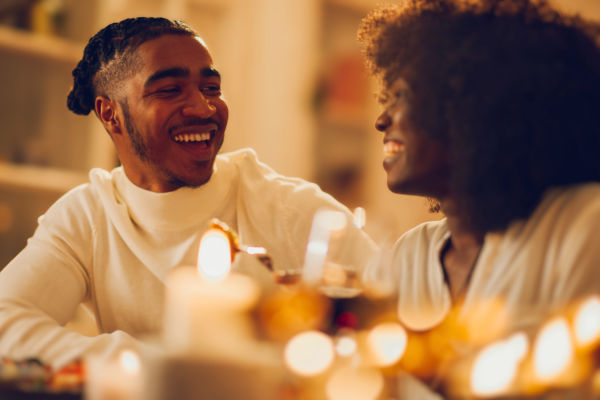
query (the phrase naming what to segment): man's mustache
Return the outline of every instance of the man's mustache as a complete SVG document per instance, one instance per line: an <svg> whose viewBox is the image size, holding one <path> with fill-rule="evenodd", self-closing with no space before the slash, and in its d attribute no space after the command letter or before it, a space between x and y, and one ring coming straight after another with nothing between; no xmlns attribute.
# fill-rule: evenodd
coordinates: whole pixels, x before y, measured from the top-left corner
<svg viewBox="0 0 600 400"><path fill-rule="evenodd" d="M215 124L217 127L217 129L220 129L220 124L212 118L205 119L199 118L192 118L180 124L173 126L168 129L169 135L172 135L176 131L181 129L195 126L200 127L205 126L209 124Z"/></svg>

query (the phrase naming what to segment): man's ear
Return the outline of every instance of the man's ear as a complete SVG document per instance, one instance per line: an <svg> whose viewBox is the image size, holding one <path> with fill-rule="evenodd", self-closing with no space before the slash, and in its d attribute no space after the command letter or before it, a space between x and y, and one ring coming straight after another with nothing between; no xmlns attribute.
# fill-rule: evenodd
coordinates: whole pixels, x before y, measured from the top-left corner
<svg viewBox="0 0 600 400"><path fill-rule="evenodd" d="M98 96L95 101L95 110L98 117L105 128L111 135L116 134L122 134L124 130L121 119L118 115L118 103L106 97L102 96Z"/></svg>

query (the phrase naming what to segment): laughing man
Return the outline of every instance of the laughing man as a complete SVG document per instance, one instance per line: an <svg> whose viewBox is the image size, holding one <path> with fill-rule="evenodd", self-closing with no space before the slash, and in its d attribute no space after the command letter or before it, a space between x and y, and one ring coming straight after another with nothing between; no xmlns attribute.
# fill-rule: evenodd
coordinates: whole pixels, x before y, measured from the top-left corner
<svg viewBox="0 0 600 400"><path fill-rule="evenodd" d="M312 184L281 176L259 162L251 149L216 156L223 142L228 118L228 107L221 93L221 78L208 51L196 32L183 23L160 18L136 18L109 25L91 38L74 73L74 86L68 97L68 108L76 114L87 115L93 111L113 139L122 166L110 172L94 168L90 174L90 183L72 190L49 209L27 246L0 274L0 355L18 359L32 356L59 366L91 352L111 353L125 347L145 348L139 337L160 330L165 277L174 266L195 264L199 238L214 216L238 231L244 243L267 247L277 265L286 268L301 268L314 212L323 206L349 213L347 209ZM94 317L100 333L97 337L85 337L63 328L81 302ZM372 248L371 241L358 230L353 230L342 252L350 264L359 265L365 262ZM266 282L270 277L260 266L247 262L240 269Z"/></svg>

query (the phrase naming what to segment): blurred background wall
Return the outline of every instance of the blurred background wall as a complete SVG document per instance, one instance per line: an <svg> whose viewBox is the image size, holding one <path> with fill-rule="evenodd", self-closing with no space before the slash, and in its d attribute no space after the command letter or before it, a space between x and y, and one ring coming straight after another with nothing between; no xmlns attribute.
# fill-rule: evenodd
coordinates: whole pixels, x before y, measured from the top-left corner
<svg viewBox="0 0 600 400"><path fill-rule="evenodd" d="M71 85L70 73L81 57L85 42L98 30L110 23L134 16L162 16L186 21L199 32L207 44L223 77L223 91L231 109L223 152L252 146L261 160L282 174L299 177L316 182L350 208L361 206L367 210L367 230L378 243L389 245L404 232L422 222L442 217L429 214L424 199L388 193L382 166L382 135L374 129L374 121L380 111L374 99L375 83L365 77L356 36L357 24L380 0L0 0L0 181L0 269L25 245L35 228L37 219L57 198L76 185L87 181L87 172L94 167L111 169L119 165L110 138L93 115L84 117L71 114L66 107L66 96ZM560 5L569 11L580 11L590 18L600 18L600 0L561 0Z"/></svg>

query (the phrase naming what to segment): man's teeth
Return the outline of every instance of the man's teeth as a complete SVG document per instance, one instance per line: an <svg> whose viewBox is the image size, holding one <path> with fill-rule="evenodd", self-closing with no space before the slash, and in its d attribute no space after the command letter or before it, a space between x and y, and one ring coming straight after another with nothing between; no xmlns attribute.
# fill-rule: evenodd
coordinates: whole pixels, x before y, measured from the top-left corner
<svg viewBox="0 0 600 400"><path fill-rule="evenodd" d="M174 140L179 141L186 141L184 142L193 141L205 141L210 139L210 133L193 133L191 134L181 134L174 137Z"/></svg>
<svg viewBox="0 0 600 400"><path fill-rule="evenodd" d="M404 150L405 146L404 143L392 141L389 141L384 144L383 151L385 157L389 157L394 156Z"/></svg>

